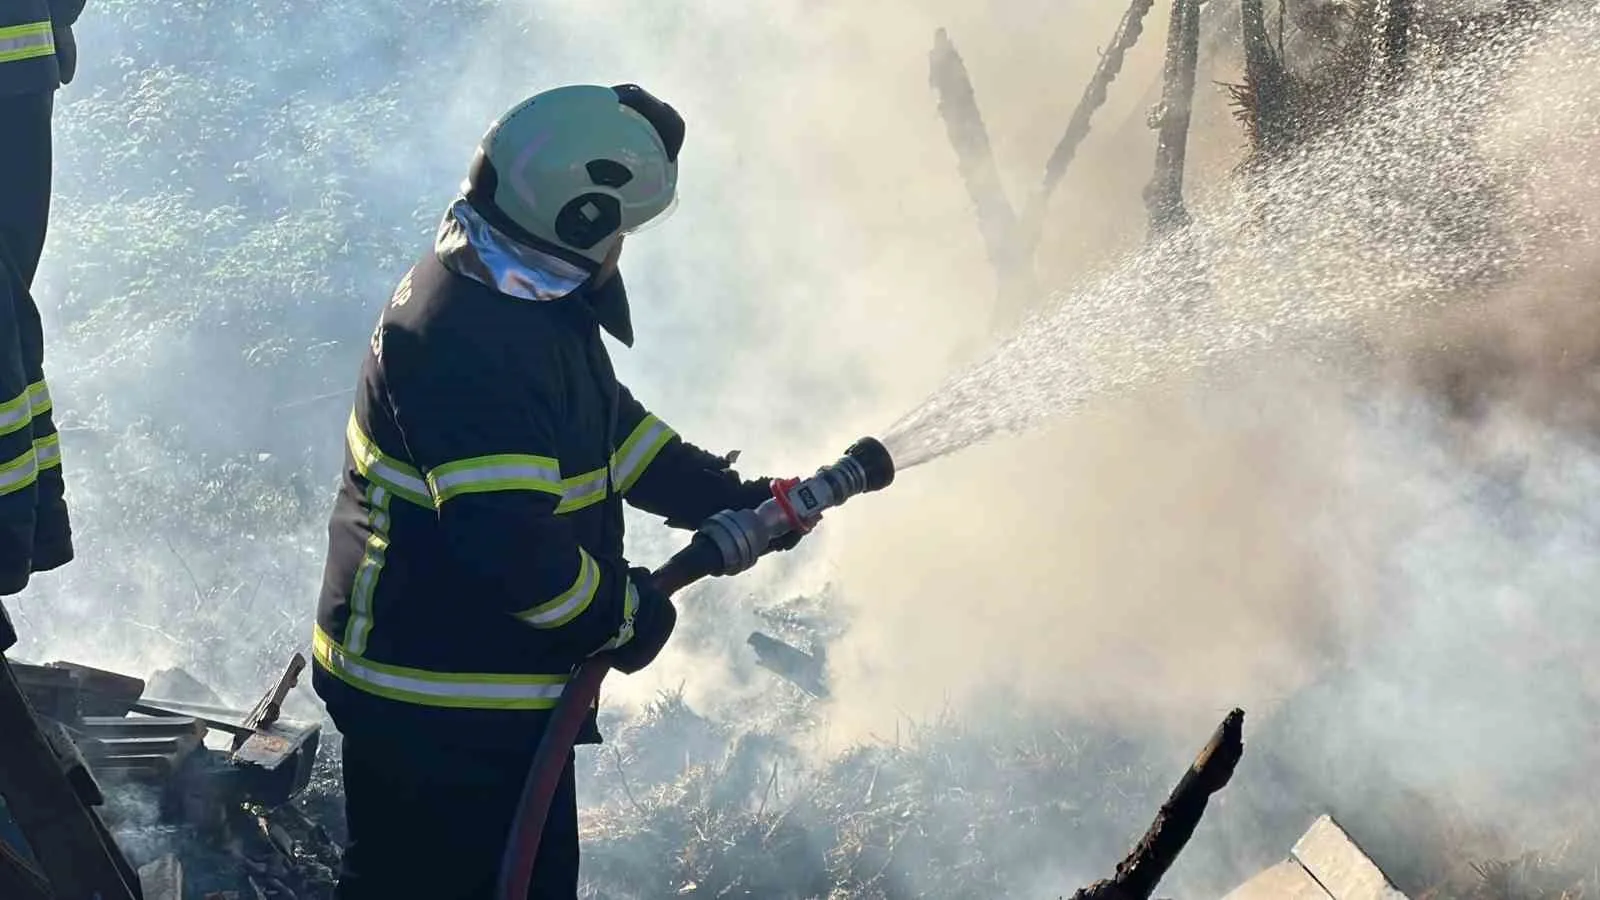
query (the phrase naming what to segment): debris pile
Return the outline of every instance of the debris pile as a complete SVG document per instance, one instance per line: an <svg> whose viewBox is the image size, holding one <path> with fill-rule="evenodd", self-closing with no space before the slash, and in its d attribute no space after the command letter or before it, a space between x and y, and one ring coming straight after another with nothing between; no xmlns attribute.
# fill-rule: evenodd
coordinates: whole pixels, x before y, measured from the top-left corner
<svg viewBox="0 0 1600 900"><path fill-rule="evenodd" d="M7 661L10 673L72 789L70 795L8 794L0 819L0 845L42 884L59 881L49 874L50 845L69 839L28 826L56 815L71 801L104 831L103 852L123 873L122 882L141 885L144 900L181 900L190 896L282 900L327 896L339 850L329 834L292 802L308 788L317 759L323 725L283 719L279 711L306 662L297 653L276 685L249 711L219 706L213 693L181 671L168 671L144 680L67 661L36 665ZM15 757L20 740L0 741L0 757L9 765L27 765Z"/></svg>

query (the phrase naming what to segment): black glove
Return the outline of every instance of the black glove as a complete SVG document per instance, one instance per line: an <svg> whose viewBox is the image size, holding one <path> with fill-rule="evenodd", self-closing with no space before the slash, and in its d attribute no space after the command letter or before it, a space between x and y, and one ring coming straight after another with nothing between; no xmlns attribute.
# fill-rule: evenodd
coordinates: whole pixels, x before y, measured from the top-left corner
<svg viewBox="0 0 1600 900"><path fill-rule="evenodd" d="M633 637L620 647L607 652L612 667L626 674L635 673L653 662L662 649L675 628L676 610L669 598L655 587L649 570L639 567L629 569L628 575L638 594L638 606L633 617Z"/></svg>

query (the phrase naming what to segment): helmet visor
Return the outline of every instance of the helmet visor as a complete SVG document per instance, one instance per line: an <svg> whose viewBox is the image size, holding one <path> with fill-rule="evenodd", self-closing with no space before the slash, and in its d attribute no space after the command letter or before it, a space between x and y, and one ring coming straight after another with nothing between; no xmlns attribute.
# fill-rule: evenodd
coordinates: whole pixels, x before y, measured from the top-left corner
<svg viewBox="0 0 1600 900"><path fill-rule="evenodd" d="M619 234L626 235L632 235L653 229L671 217L678 207L678 196L676 192L662 211L653 217L630 228L624 229Z"/></svg>

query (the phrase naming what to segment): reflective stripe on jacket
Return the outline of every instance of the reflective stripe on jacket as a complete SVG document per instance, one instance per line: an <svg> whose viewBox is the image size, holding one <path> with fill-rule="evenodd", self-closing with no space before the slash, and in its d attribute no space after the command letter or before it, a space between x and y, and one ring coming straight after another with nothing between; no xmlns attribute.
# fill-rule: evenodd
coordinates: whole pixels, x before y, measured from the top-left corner
<svg viewBox="0 0 1600 900"><path fill-rule="evenodd" d="M0 95L54 91L61 85L61 73L56 54L55 26L52 20L52 7L48 0L0 0Z"/></svg>

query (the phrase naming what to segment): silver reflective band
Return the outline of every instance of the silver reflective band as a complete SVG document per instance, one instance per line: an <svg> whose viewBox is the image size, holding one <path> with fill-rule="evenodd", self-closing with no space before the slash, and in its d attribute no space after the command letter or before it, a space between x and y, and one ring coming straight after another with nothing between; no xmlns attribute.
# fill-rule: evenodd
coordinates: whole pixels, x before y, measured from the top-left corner
<svg viewBox="0 0 1600 900"><path fill-rule="evenodd" d="M24 453L0 466L0 494L6 494L22 489L35 482L38 471L38 464L36 452L31 444Z"/></svg>
<svg viewBox="0 0 1600 900"><path fill-rule="evenodd" d="M427 485L416 471L386 456L362 430L353 409L347 425L347 443L359 473L364 477L381 484L402 498L422 506L432 507Z"/></svg>
<svg viewBox="0 0 1600 900"><path fill-rule="evenodd" d="M527 675L480 673L437 673L373 662L350 653L331 639L319 626L314 630L313 653L318 663L335 676L357 688L388 699L428 706L487 709L549 709L560 697L567 679L564 675Z"/></svg>
<svg viewBox="0 0 1600 900"><path fill-rule="evenodd" d="M55 50L51 22L46 21L0 28L0 63L11 62L53 55Z"/></svg>
<svg viewBox="0 0 1600 900"><path fill-rule="evenodd" d="M558 514L573 511L590 505L604 498L607 481L607 472L604 467L579 476L575 476L562 482L562 499L556 510Z"/></svg>
<svg viewBox="0 0 1600 900"><path fill-rule="evenodd" d="M388 505L391 492L378 483L374 482L369 484L366 494L369 534L354 580L350 598L351 617L347 627L345 645L349 652L359 656L366 651L366 643L373 626L372 611L372 599L386 561L386 555L389 544L389 520Z"/></svg>
<svg viewBox="0 0 1600 900"><path fill-rule="evenodd" d="M457 495L477 491L510 490L539 490L557 494L561 493L559 468L555 460L542 457L503 455L458 461L437 467L428 473L427 482L437 504Z"/></svg>
<svg viewBox="0 0 1600 900"><path fill-rule="evenodd" d="M589 606L595 596L600 578L599 566L587 552L579 547L580 569L573 585L555 599L518 615L519 618L537 627L547 628L562 625L574 618Z"/></svg>
<svg viewBox="0 0 1600 900"><path fill-rule="evenodd" d="M613 475L618 491L626 492L643 472L663 444L675 434L667 425L652 415L646 417L623 445L613 463Z"/></svg>
<svg viewBox="0 0 1600 900"><path fill-rule="evenodd" d="M25 391L0 406L0 435L8 434L18 430L30 423L32 418L29 397L29 391Z"/></svg>
<svg viewBox="0 0 1600 900"><path fill-rule="evenodd" d="M52 409L53 405L47 384L41 380L28 386L29 402L33 416L39 416Z"/></svg>
<svg viewBox="0 0 1600 900"><path fill-rule="evenodd" d="M33 445L37 460L37 465L40 470L60 464L59 434L52 434L35 440Z"/></svg>

